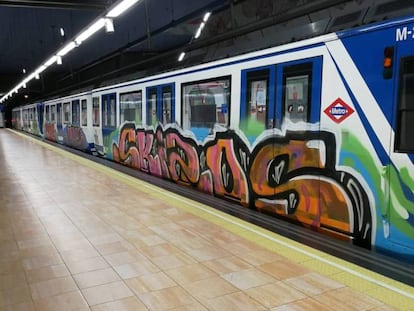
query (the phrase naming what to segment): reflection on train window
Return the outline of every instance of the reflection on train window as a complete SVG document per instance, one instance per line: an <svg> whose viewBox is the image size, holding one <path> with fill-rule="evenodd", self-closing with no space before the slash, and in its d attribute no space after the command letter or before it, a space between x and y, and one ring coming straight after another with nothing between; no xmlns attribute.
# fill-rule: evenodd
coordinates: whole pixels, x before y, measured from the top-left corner
<svg viewBox="0 0 414 311"><path fill-rule="evenodd" d="M50 106L48 105L46 105L45 114L45 118L48 123L50 120L49 113L50 115ZM23 120L25 116L25 115L24 111L23 114Z"/></svg>
<svg viewBox="0 0 414 311"><path fill-rule="evenodd" d="M70 104L68 101L67 103L63 103L63 122L66 123L70 123Z"/></svg>
<svg viewBox="0 0 414 311"><path fill-rule="evenodd" d="M116 117L115 102L115 98L111 97L110 99L110 103L109 114L110 112L109 121L110 121L109 126L111 127L115 127L116 125Z"/></svg>
<svg viewBox="0 0 414 311"><path fill-rule="evenodd" d="M412 136L414 132L414 57L407 57L402 59L401 58L398 95L398 114L396 134L396 142L395 147L396 151L414 153L414 140Z"/></svg>
<svg viewBox="0 0 414 311"><path fill-rule="evenodd" d="M120 120L121 124L126 121L135 122L135 124L140 125L142 124L142 91L136 91L132 92L120 94Z"/></svg>
<svg viewBox="0 0 414 311"><path fill-rule="evenodd" d="M57 105L57 125L61 125L62 123L62 105L63 104L59 103Z"/></svg>
<svg viewBox="0 0 414 311"><path fill-rule="evenodd" d="M80 107L79 100L76 100L72 101L72 124L80 125Z"/></svg>
<svg viewBox="0 0 414 311"><path fill-rule="evenodd" d="M99 97L93 97L92 110L93 110L92 117L92 122L94 127L99 127L100 125L100 116L99 101Z"/></svg>
<svg viewBox="0 0 414 311"><path fill-rule="evenodd" d="M164 124L171 123L172 119L172 114L171 116L172 110L172 88L170 87L164 87L162 91L162 124Z"/></svg>
<svg viewBox="0 0 414 311"><path fill-rule="evenodd" d="M85 99L84 98L81 102L81 112L82 124L80 125L84 126L87 126L87 100Z"/></svg>
<svg viewBox="0 0 414 311"><path fill-rule="evenodd" d="M246 108L247 124L246 124L248 128L256 127L260 127L263 131L266 127L267 114L269 101L269 69L265 69L267 70L262 70L250 72L247 73L247 87Z"/></svg>
<svg viewBox="0 0 414 311"><path fill-rule="evenodd" d="M230 77L221 77L215 79L193 82L184 85L182 90L183 98L183 113L182 120L184 129L195 128L213 128L216 123L226 127L229 127L230 103Z"/></svg>
<svg viewBox="0 0 414 311"><path fill-rule="evenodd" d="M304 63L302 64L294 65L285 67L283 73L283 91L284 113L285 120L286 118L293 122L308 122L309 118L309 113L311 93L311 85L312 63Z"/></svg>
<svg viewBox="0 0 414 311"><path fill-rule="evenodd" d="M56 105L52 105L50 109L51 117L50 116L51 122L55 122L56 120Z"/></svg>
<svg viewBox="0 0 414 311"><path fill-rule="evenodd" d="M156 89L152 89L149 91L148 110L148 115L150 119L146 122L150 125L155 125L157 122L157 112L156 108L157 104L157 91Z"/></svg>

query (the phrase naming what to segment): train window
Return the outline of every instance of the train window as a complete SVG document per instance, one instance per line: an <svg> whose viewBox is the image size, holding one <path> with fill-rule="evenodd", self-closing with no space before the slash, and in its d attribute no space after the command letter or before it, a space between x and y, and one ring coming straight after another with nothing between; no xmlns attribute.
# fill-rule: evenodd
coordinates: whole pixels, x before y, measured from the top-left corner
<svg viewBox="0 0 414 311"><path fill-rule="evenodd" d="M102 95L102 109L103 123L103 127L108 128L112 128L116 126L116 109L115 98L115 94L108 94L106 95Z"/></svg>
<svg viewBox="0 0 414 311"><path fill-rule="evenodd" d="M87 100L85 99L84 98L81 102L81 108L82 126L87 126L87 117L88 113L87 104Z"/></svg>
<svg viewBox="0 0 414 311"><path fill-rule="evenodd" d="M263 131L266 127L267 114L269 102L269 69L264 70L260 70L247 73L247 85L246 108L246 113L248 125L246 124L247 128L256 127L260 128Z"/></svg>
<svg viewBox="0 0 414 311"><path fill-rule="evenodd" d="M171 123L172 121L172 86L162 87L162 123L164 124Z"/></svg>
<svg viewBox="0 0 414 311"><path fill-rule="evenodd" d="M63 104L63 122L66 123L70 123L70 103L68 102L64 103Z"/></svg>
<svg viewBox="0 0 414 311"><path fill-rule="evenodd" d="M283 72L283 89L284 117L293 122L299 122L301 121L308 122L309 118L311 93L312 69L312 62L288 66L285 66Z"/></svg>
<svg viewBox="0 0 414 311"><path fill-rule="evenodd" d="M56 105L52 105L50 108L50 120L51 122L55 122L56 120Z"/></svg>
<svg viewBox="0 0 414 311"><path fill-rule="evenodd" d="M230 77L222 77L218 78L188 83L182 86L183 101L182 116L183 129L195 128L213 128L216 123L226 127L229 127L230 99L230 86L231 82Z"/></svg>
<svg viewBox="0 0 414 311"><path fill-rule="evenodd" d="M72 102L72 124L79 125L80 123L80 105L79 100L75 100L73 101Z"/></svg>
<svg viewBox="0 0 414 311"><path fill-rule="evenodd" d="M400 65L399 85L398 94L398 103L397 122L396 137L395 150L401 152L407 152L414 153L414 140L411 135L414 131L414 56L410 57L402 58Z"/></svg>
<svg viewBox="0 0 414 311"><path fill-rule="evenodd" d="M48 123L50 120L49 113L50 115L50 106L48 105L46 105L45 114L45 118ZM23 115L24 117L24 114Z"/></svg>
<svg viewBox="0 0 414 311"><path fill-rule="evenodd" d="M93 112L92 115L92 122L94 127L99 127L100 125L100 116L99 101L99 97L93 97L92 104L92 108Z"/></svg>
<svg viewBox="0 0 414 311"><path fill-rule="evenodd" d="M148 123L151 125L155 125L157 122L157 89L152 89L149 91L148 108L148 114L149 118L147 122Z"/></svg>
<svg viewBox="0 0 414 311"><path fill-rule="evenodd" d="M116 114L115 99L116 98L112 97L110 99L110 109L109 107L110 119L109 117L110 122L109 126L111 127L115 127L116 125Z"/></svg>
<svg viewBox="0 0 414 311"><path fill-rule="evenodd" d="M132 92L120 94L120 122L122 123L126 121L134 122L140 125L142 124L142 91L136 91Z"/></svg>
<svg viewBox="0 0 414 311"><path fill-rule="evenodd" d="M62 124L62 104L60 103L58 103L56 107L57 119L57 124L60 125Z"/></svg>

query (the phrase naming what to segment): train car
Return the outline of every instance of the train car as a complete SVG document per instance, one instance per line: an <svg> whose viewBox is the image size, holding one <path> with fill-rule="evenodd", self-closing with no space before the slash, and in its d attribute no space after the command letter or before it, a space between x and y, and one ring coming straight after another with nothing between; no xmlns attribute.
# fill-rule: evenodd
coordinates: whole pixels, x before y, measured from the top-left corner
<svg viewBox="0 0 414 311"><path fill-rule="evenodd" d="M13 116L12 124L15 124L12 126L33 135L39 136L43 136L43 103L35 103L28 105L22 107L14 108L12 112Z"/></svg>
<svg viewBox="0 0 414 311"><path fill-rule="evenodd" d="M405 17L280 46L98 89L91 91L91 116L94 147L101 156L151 174L180 183L273 216L287 219L349 240L358 245L379 250L409 260L414 259L414 140L410 136L414 129L414 17Z"/></svg>
<svg viewBox="0 0 414 311"><path fill-rule="evenodd" d="M91 153L95 152L93 140L92 121L92 107L91 94L89 92L51 100L44 102L44 117L45 121L44 126L44 135L46 139L59 143L67 145L71 147Z"/></svg>

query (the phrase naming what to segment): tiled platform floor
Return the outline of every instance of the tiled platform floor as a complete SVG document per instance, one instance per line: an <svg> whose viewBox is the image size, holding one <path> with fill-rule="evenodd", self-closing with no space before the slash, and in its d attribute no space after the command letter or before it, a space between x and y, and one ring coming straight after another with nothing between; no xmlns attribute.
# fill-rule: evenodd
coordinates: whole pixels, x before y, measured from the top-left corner
<svg viewBox="0 0 414 311"><path fill-rule="evenodd" d="M98 165L87 165L86 161L45 146L7 130L0 131L0 310L52 310L56 311L73 310L158 310L271 310L275 311L290 310L395 310L383 302L325 275L345 273L341 271L318 273L310 268L316 265L286 258L281 253L288 254L292 251L275 246L279 253L271 251L255 242L244 238L234 230L227 230L221 220L215 223L204 217L191 213L176 202L156 193L152 195L150 190L140 191L140 187L117 173L108 173L97 170ZM365 281L365 291L376 287Z"/></svg>

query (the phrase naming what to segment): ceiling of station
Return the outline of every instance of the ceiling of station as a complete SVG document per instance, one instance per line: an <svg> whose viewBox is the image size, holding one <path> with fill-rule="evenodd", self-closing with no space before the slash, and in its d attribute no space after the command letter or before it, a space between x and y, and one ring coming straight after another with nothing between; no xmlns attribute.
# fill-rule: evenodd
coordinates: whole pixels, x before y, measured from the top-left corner
<svg viewBox="0 0 414 311"><path fill-rule="evenodd" d="M41 79L31 81L24 90L14 96L5 103L12 106L103 85L173 68L218 59L245 52L377 21L414 12L413 0L277 0L141 0L133 8L114 20L115 31L111 33L100 32L63 57L63 64L50 67L41 75ZM75 0L67 1L45 0L0 0L0 94L6 93L24 78L23 67L27 74L32 72L84 29L107 11L117 0ZM193 38L204 16L209 10L213 13L199 39ZM187 51L186 59L180 63L176 60L182 51ZM60 28L64 29L65 35L61 37Z"/></svg>

